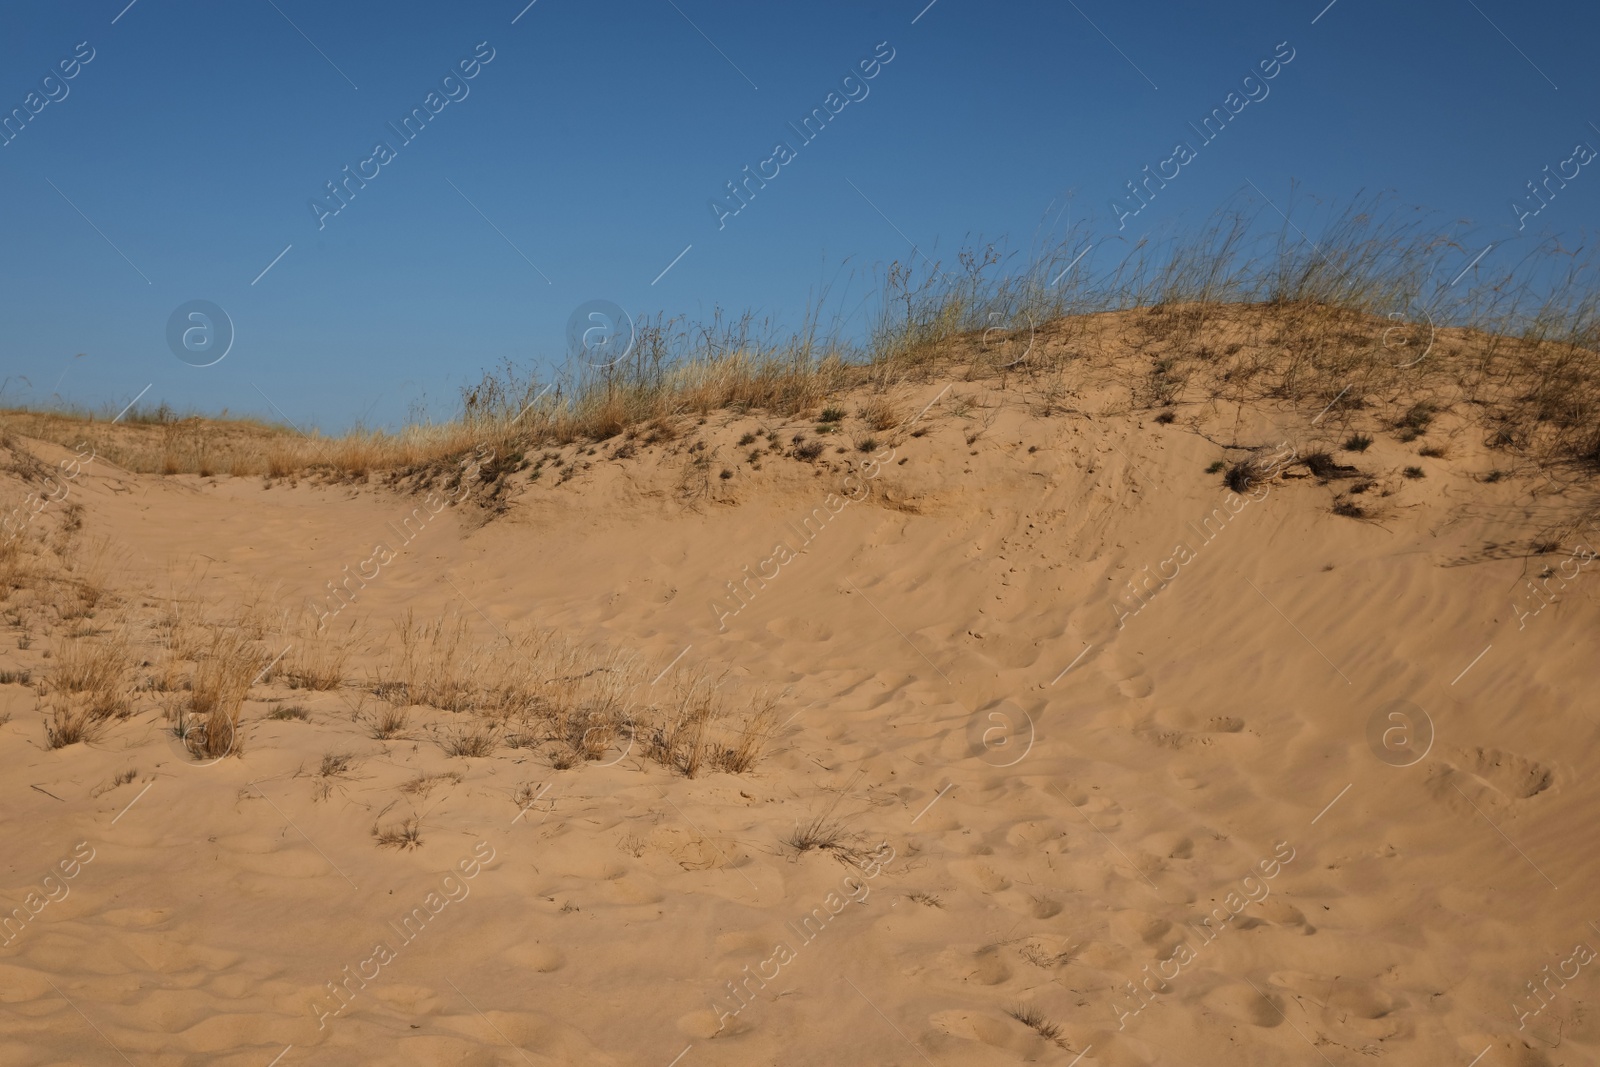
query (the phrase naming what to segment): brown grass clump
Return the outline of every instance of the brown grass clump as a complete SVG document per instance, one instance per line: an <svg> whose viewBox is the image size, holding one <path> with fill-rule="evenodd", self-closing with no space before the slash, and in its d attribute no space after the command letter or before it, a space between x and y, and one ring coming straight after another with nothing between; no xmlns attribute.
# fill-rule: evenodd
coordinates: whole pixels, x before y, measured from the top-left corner
<svg viewBox="0 0 1600 1067"><path fill-rule="evenodd" d="M713 754L712 762L717 769L733 774L742 774L752 769L762 756L775 728L777 712L777 699L763 692L754 700L746 718L732 742L718 745Z"/></svg>
<svg viewBox="0 0 1600 1067"><path fill-rule="evenodd" d="M371 717L370 724L371 737L381 740L390 740L404 736L408 726L408 709L403 703L399 704L384 701Z"/></svg>
<svg viewBox="0 0 1600 1067"><path fill-rule="evenodd" d="M899 411L889 398L882 394L874 394L862 406L859 413L860 417L870 430L881 432L892 429L899 425L901 418Z"/></svg>
<svg viewBox="0 0 1600 1067"><path fill-rule="evenodd" d="M447 772L436 774L430 774L420 773L414 778L404 783L399 787L401 792L425 798L436 788L443 784L459 784L464 780L464 776L459 772Z"/></svg>
<svg viewBox="0 0 1600 1067"><path fill-rule="evenodd" d="M713 755L712 729L726 708L718 690L725 680L725 675L712 677L708 669L700 668L680 673L674 681L672 694L664 705L651 709L646 737L646 754L651 758L690 777L695 777Z"/></svg>
<svg viewBox="0 0 1600 1067"><path fill-rule="evenodd" d="M831 806L827 811L811 818L802 824L797 822L795 827L784 843L799 853L815 850L836 850L846 848L854 838L842 819L836 817Z"/></svg>
<svg viewBox="0 0 1600 1067"><path fill-rule="evenodd" d="M42 698L47 746L52 749L91 740L98 736L109 719L129 715L131 708L130 680L132 657L125 630L105 640L70 634L64 635L56 651L53 669L46 681Z"/></svg>
<svg viewBox="0 0 1600 1067"><path fill-rule="evenodd" d="M1062 1031L1060 1026L1050 1021L1035 1007L1023 1005L1006 1010L1009 1016L1038 1033L1041 1037L1064 1048L1068 1047L1062 1039Z"/></svg>
<svg viewBox="0 0 1600 1067"><path fill-rule="evenodd" d="M266 660L257 647L235 627L214 629L210 643L199 659L190 691L179 707L175 731L183 740L187 749L198 759L214 759L242 752L239 727L243 704L249 689Z"/></svg>
<svg viewBox="0 0 1600 1067"><path fill-rule="evenodd" d="M415 817L405 817L401 822L384 826L374 822L371 832L379 847L393 847L403 851L420 847L423 841L420 820Z"/></svg>
<svg viewBox="0 0 1600 1067"><path fill-rule="evenodd" d="M500 739L494 726L480 723L457 729L447 734L441 745L447 754L454 757L479 758L491 756L498 746Z"/></svg>

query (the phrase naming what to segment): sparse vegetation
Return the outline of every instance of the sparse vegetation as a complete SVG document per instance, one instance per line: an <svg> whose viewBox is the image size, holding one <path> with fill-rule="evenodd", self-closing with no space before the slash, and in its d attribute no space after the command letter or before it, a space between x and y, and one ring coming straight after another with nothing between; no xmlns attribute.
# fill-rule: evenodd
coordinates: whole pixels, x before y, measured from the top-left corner
<svg viewBox="0 0 1600 1067"><path fill-rule="evenodd" d="M833 816L830 812L815 816L802 823L797 823L794 830L784 841L799 854L814 850L838 849L848 838L848 832L843 822Z"/></svg>
<svg viewBox="0 0 1600 1067"><path fill-rule="evenodd" d="M1051 1022L1034 1006L1020 1005L1006 1011L1009 1016L1038 1033L1043 1038L1054 1043L1062 1044L1061 1038L1062 1030L1058 1025Z"/></svg>
<svg viewBox="0 0 1600 1067"><path fill-rule="evenodd" d="M435 774L421 773L399 786L401 792L425 798L435 789L446 784L461 784L465 776L459 772L447 772Z"/></svg>
<svg viewBox="0 0 1600 1067"><path fill-rule="evenodd" d="M406 817L399 822L386 825L374 823L371 833L379 847L393 847L403 851L419 848L423 842L420 821L414 817Z"/></svg>
<svg viewBox="0 0 1600 1067"><path fill-rule="evenodd" d="M719 410L793 418L820 409L823 426L844 421L844 407L824 401L865 385L874 391L858 413L871 431L883 432L901 423L888 394L892 387L959 366L964 377L1033 386L1085 357L1078 340L1102 329L1095 316L1110 315L1133 331L1151 360L1131 385L1139 403L1168 410L1180 394L1234 400L1277 398L1343 418L1383 397L1406 397L1391 425L1408 441L1426 433L1439 409L1430 392L1458 382L1499 448L1600 467L1600 363L1594 357L1600 314L1591 261L1564 249L1548 249L1468 288L1439 283L1467 235L1377 198L1290 227L1274 212L1221 214L1185 236L1146 244L1101 265L1077 255L1090 235L1074 230L1018 268L999 248L964 249L955 263L892 264L884 280L876 320L864 345L826 334L815 316L790 335L748 316L696 323L659 316L638 321L634 348L624 362L549 382L504 364L463 390L456 420L326 438L255 420L203 420L156 406L149 419L129 416L116 423L84 413L11 411L0 417L13 430L67 445L86 439L109 461L133 471L262 472L266 478L362 479L378 474L405 482L474 463L485 499L534 452L554 461L568 445L586 448L623 435L646 446L672 441L686 422ZM1427 359L1399 366L1381 355L1397 325L1391 311L1430 305L1436 328ZM1022 366L983 338L995 315L1037 323L1039 338ZM506 460L474 460L480 444Z"/></svg>

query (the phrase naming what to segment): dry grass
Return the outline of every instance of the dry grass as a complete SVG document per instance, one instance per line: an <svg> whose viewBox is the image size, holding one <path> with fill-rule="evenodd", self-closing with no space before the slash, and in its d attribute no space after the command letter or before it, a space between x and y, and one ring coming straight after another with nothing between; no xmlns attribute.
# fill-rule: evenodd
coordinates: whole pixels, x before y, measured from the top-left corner
<svg viewBox="0 0 1600 1067"><path fill-rule="evenodd" d="M321 691L335 690L344 683L349 660L364 645L364 635L358 620L353 620L341 626L319 629L308 622L297 636L282 668L283 674L290 687Z"/></svg>
<svg viewBox="0 0 1600 1067"><path fill-rule="evenodd" d="M404 783L399 787L400 791L407 794L425 798L436 788L444 784L460 784L464 779L464 775L458 772L447 772L436 774L420 773L414 778Z"/></svg>
<svg viewBox="0 0 1600 1067"><path fill-rule="evenodd" d="M682 671L674 678L670 697L660 706L651 708L645 718L646 754L661 764L677 770L689 778L695 777L716 754L713 729L725 711L725 700L719 691L726 680L726 675L713 675L708 667Z"/></svg>
<svg viewBox="0 0 1600 1067"><path fill-rule="evenodd" d="M826 812L811 817L803 823L798 822L784 843L799 853L817 850L821 851L847 849L854 836L841 818L836 817L831 806Z"/></svg>
<svg viewBox="0 0 1600 1067"><path fill-rule="evenodd" d="M498 732L493 725L478 722L469 726L461 727L447 732L441 744L447 754L454 757L479 758L490 756L498 748L500 741Z"/></svg>
<svg viewBox="0 0 1600 1067"><path fill-rule="evenodd" d="M179 706L175 730L196 759L212 759L239 754L243 748L239 728L243 704L249 689L267 659L253 642L235 626L214 628L208 646L199 657L191 688Z"/></svg>
<svg viewBox="0 0 1600 1067"><path fill-rule="evenodd" d="M1028 1005L1020 1005L1006 1011L1009 1016L1038 1033L1041 1037L1062 1047L1067 1048L1063 1040L1061 1027L1048 1020L1039 1009Z"/></svg>
<svg viewBox="0 0 1600 1067"><path fill-rule="evenodd" d="M617 454L672 441L691 422L720 409L797 419L839 407L854 394L865 433L888 433L903 423L894 391L941 375L1023 389L1048 414L1063 409L1067 382L1089 376L1125 381L1130 401L1177 419L1190 404L1268 400L1329 412L1329 426L1345 433L1364 411L1379 415L1401 436L1427 432L1416 407L1450 396L1483 425L1492 446L1588 477L1600 468L1600 296L1591 262L1553 245L1491 275L1487 261L1457 287L1438 281L1459 276L1460 249L1483 244L1458 228L1372 200L1286 223L1273 211L1223 213L1193 232L1079 259L1090 233L1070 232L1021 266L994 247L963 251L955 264L893 264L881 280L877 317L864 345L827 335L816 312L791 335L745 318L698 323L644 318L627 362L548 381L505 364L464 390L455 420L310 439L267 423L179 418L168 410L138 411L118 425L83 415L18 411L0 415L10 430L65 443L88 441L109 461L136 470L261 470L269 478L363 479L381 473L412 486L469 477L486 503L494 500L511 472L546 463L530 459L539 450L626 437ZM691 468L696 492L707 496L708 467ZM799 445L795 454L821 456L817 441Z"/></svg>
<svg viewBox="0 0 1600 1067"><path fill-rule="evenodd" d="M575 644L549 630L498 629L491 634L475 634L467 619L459 616L423 624L408 616L396 624L395 661L380 669L372 690L389 705L372 719L373 736L394 737L406 729L407 709L419 705L472 716L442 733L439 743L453 756L485 756L502 746L535 751L558 770L625 756L639 744L639 754L691 777L713 768L743 774L758 763L771 739L778 701L760 692L744 701L724 679L705 669L678 672L671 681L651 686L655 672L631 653Z"/></svg>
<svg viewBox="0 0 1600 1067"><path fill-rule="evenodd" d="M376 739L391 740L404 736L408 728L409 716L407 707L403 704L397 704L384 701L370 717L370 735Z"/></svg>
<svg viewBox="0 0 1600 1067"><path fill-rule="evenodd" d="M350 778L359 758L352 752L329 752L322 757L318 769L312 776L312 796L314 801L328 800L338 782Z"/></svg>
<svg viewBox="0 0 1600 1067"><path fill-rule="evenodd" d="M41 701L45 716L47 747L54 748L96 739L109 719L127 716L131 710L132 692L130 682L133 659L125 626L105 639L64 633L56 646L53 668L45 681Z"/></svg>
<svg viewBox="0 0 1600 1067"><path fill-rule="evenodd" d="M759 693L752 702L745 719L731 743L717 744L711 761L717 769L733 774L742 774L751 770L762 757L776 727L778 703L777 698L765 693Z"/></svg>
<svg viewBox="0 0 1600 1067"><path fill-rule="evenodd" d="M417 849L423 842L420 820L415 817L406 817L399 822L386 825L374 823L371 833L379 847L393 847L402 850Z"/></svg>

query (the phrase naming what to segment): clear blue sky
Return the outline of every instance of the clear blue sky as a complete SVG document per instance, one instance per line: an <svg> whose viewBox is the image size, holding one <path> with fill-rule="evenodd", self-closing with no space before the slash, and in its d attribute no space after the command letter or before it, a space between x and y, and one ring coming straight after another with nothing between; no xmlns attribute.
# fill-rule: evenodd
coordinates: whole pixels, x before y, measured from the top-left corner
<svg viewBox="0 0 1600 1067"><path fill-rule="evenodd" d="M1600 149L1599 13L1592 4L1520 5L1509 0L1311 1L1116 4L1101 0L998 4L959 0L778 5L686 0L314 4L303 0L93 0L71 4L12 1L0 18L0 114L13 116L0 157L6 240L0 264L0 400L119 408L149 383L143 402L270 415L257 387L300 424L393 423L417 400L447 416L458 385L499 360L561 360L570 312L597 297L634 311L706 315L716 304L794 321L845 260L865 272L920 249L947 255L976 235L1027 247L1051 203L1115 229L1110 200L1185 139L1199 150L1125 233L1197 221L1253 183L1283 207L1295 178L1304 204L1377 190L1479 225L1486 241L1518 237L1511 202L1584 141ZM203 369L177 360L165 339L170 313L197 298L224 307L237 331L227 358ZM1582 169L1525 230L1577 238L1600 217L1600 160ZM708 202L785 139L796 152L723 228ZM349 166L378 175L320 226L309 202ZM1233 92L1258 94L1210 145L1189 129ZM856 94L809 144L788 127L835 92ZM432 92L454 95L409 144L390 129ZM468 81L442 82L483 41L494 54ZM870 80L843 82L883 41L894 55ZM1283 42L1295 53L1270 81L1243 83ZM389 162L365 164L380 139L395 150Z"/></svg>

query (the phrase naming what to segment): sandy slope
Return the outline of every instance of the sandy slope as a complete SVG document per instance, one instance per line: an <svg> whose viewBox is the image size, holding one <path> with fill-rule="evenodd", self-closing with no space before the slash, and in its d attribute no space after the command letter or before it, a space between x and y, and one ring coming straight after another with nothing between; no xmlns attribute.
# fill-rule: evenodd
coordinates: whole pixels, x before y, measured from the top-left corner
<svg viewBox="0 0 1600 1067"><path fill-rule="evenodd" d="M1562 563L1584 535L1535 560L1524 547L1554 506L1530 481L1481 482L1493 462L1463 429L1438 460L1385 436L1352 462L1375 479L1376 522L1332 515L1334 491L1294 463L1246 503L1202 471L1236 439L1288 457L1318 447L1304 416L1204 412L1204 430L1108 412L1090 395L1076 413L1041 417L1025 397L961 382L899 439L874 478L852 483L831 447L827 467L770 455L754 470L734 440L773 421L718 415L677 442L617 461L601 450L568 482L519 480L508 511L490 521L467 505L434 518L347 610L371 638L342 692L305 695L269 681L252 690L243 755L203 767L184 755L152 701L93 744L46 751L33 689L0 684L0 784L7 810L4 906L43 905L0 946L0 1060L8 1064L516 1064L1073 1064L1206 1064L1395 1062L1436 1067L1600 1063L1599 982L1579 946L1597 946L1594 654L1600 567L1576 565L1558 600L1532 616L1523 579ZM518 749L479 759L449 759L427 729L379 742L352 718L365 669L384 660L392 620L407 609L426 619L459 612L487 643L504 627L543 625L681 666L700 662L783 688L781 733L752 773L683 778L636 754L559 772ZM73 485L87 537L115 540L122 610L136 611L193 568L214 611L257 597L290 608L369 553L418 499L376 489L125 475L100 465ZM1431 747L1374 752L1368 721L1402 699L1432 720ZM783 844L797 825L821 814L842 819L858 862ZM374 847L371 826L407 811L423 815L424 845L409 853ZM0 670L48 671L49 638L0 648ZM681 492L688 440L715 450L708 492ZM772 572L778 542L798 551L733 614L726 583ZM332 750L358 756L323 797L305 772ZM306 702L312 722L266 720L271 698ZM1055 1043L1006 1014L1026 1007L1061 1029ZM1163 570L1173 578L1141 604L1126 583ZM454 772L424 796L398 789L417 774ZM938 382L904 393L908 414L941 392Z"/></svg>

